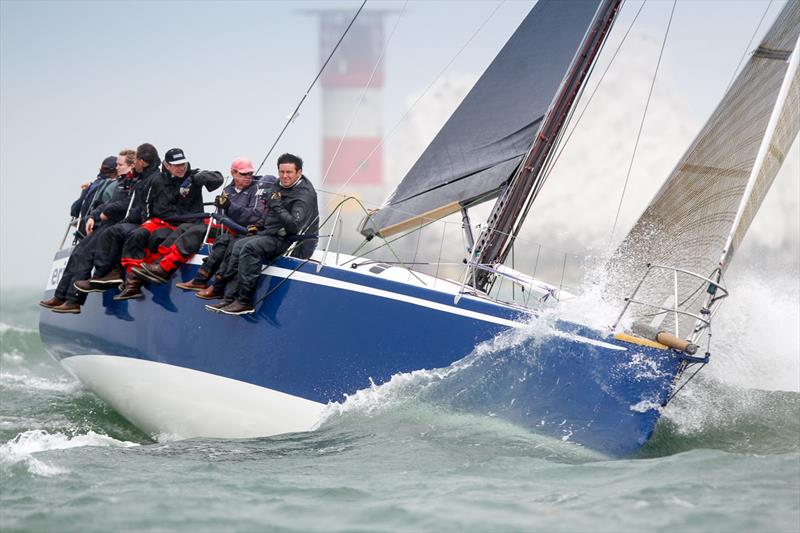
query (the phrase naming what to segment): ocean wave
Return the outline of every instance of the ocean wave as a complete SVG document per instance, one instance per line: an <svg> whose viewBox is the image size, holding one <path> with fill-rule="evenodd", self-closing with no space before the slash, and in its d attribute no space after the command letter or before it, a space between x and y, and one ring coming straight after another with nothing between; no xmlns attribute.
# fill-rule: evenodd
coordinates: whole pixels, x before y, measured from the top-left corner
<svg viewBox="0 0 800 533"><path fill-rule="evenodd" d="M26 374L19 374L3 371L0 374L0 383L13 388L28 389L57 392L70 393L78 391L82 388L80 382L73 379L65 378L53 380Z"/></svg>
<svg viewBox="0 0 800 533"><path fill-rule="evenodd" d="M11 325L4 322L0 321L0 334L4 334L8 332L13 332L26 334L33 333L38 335L38 330L24 327Z"/></svg>
<svg viewBox="0 0 800 533"><path fill-rule="evenodd" d="M33 455L43 452L89 446L98 447L129 447L138 446L139 444L127 441L121 441L108 436L90 431L86 433L72 436L62 433L50 433L45 430L38 429L22 432L6 443L0 446L0 464L9 467L23 463L31 474L47 477L67 473L68 470L46 463Z"/></svg>

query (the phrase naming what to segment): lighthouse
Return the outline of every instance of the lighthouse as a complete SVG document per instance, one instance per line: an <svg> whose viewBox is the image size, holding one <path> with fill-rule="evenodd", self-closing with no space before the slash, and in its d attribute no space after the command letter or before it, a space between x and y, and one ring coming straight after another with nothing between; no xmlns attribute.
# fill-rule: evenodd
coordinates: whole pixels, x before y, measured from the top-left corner
<svg viewBox="0 0 800 533"><path fill-rule="evenodd" d="M385 78L382 54L384 43L384 18L389 10L361 12L322 74L320 81L322 92L322 170L324 177L321 187L356 194L364 198L380 198L384 192L384 167L383 148L380 144L383 134L383 90ZM354 13L350 10L329 9L308 11L317 16L319 27L319 50L320 66L326 60L352 19Z"/></svg>

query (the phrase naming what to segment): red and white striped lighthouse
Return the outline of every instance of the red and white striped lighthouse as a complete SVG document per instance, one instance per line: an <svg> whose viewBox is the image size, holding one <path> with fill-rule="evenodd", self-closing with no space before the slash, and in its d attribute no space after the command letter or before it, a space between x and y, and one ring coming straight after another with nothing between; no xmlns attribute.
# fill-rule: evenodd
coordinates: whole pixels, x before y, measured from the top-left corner
<svg viewBox="0 0 800 533"><path fill-rule="evenodd" d="M323 173L328 172L323 184L331 186L343 186L347 189L383 188L383 150L379 145L383 134L382 113L382 92L384 84L383 60L377 65L383 48L384 36L383 21L386 11L361 12L321 76L322 97ZM319 52L321 64L325 61L354 15L351 10L317 10L319 25Z"/></svg>

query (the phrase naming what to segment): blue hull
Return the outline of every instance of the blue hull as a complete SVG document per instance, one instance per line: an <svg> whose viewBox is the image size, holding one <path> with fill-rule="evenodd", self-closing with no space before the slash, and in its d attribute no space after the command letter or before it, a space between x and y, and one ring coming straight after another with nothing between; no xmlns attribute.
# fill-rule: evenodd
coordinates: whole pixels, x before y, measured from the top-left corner
<svg viewBox="0 0 800 533"><path fill-rule="evenodd" d="M447 367L471 354L476 346L526 321L526 315L518 309L477 298L463 297L454 305L454 295L345 268L325 267L318 274L314 262L305 265L287 279L286 274L301 264L296 260L282 257L259 285L258 297L274 290L252 316L234 317L207 312L198 298L173 286L177 281L191 279L198 266L187 264L169 285L147 287L145 299L117 303L112 298L116 291L90 295L79 316L41 311L40 334L49 352L59 360L94 354L137 359L198 371L324 404L339 400L373 383L384 383L397 373ZM557 333L544 339L530 339L479 357L447 379L436 400L458 409L495 415L535 431L574 442L615 457L632 454L650 437L680 368L681 358L674 352L624 343L571 323L557 323Z"/></svg>

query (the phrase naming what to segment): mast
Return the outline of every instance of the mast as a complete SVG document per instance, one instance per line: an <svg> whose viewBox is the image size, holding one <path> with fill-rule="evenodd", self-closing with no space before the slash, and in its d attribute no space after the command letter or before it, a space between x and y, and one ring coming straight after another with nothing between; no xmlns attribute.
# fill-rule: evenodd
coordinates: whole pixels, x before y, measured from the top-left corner
<svg viewBox="0 0 800 533"><path fill-rule="evenodd" d="M502 264L506 259L531 206L546 179L542 172L591 67L609 32L623 0L605 0L598 9L593 22L584 39L557 93L527 154L495 204L487 222L488 226L481 234L472 251L470 272L467 277L477 290L488 291L493 280L493 274L479 268L480 264Z"/></svg>

